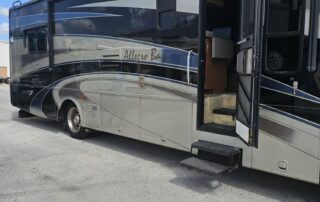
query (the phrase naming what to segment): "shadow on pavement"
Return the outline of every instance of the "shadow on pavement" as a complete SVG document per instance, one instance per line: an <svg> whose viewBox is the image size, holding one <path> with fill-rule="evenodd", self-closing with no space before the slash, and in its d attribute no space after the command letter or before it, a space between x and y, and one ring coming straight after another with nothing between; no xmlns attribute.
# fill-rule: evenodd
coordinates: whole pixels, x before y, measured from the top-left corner
<svg viewBox="0 0 320 202"><path fill-rule="evenodd" d="M18 111L15 112L11 114L11 121L13 121L17 122L21 124L32 126L42 130L47 130L55 133L59 133L63 132L62 126L59 122L52 120L42 118L38 117L18 118Z"/></svg>

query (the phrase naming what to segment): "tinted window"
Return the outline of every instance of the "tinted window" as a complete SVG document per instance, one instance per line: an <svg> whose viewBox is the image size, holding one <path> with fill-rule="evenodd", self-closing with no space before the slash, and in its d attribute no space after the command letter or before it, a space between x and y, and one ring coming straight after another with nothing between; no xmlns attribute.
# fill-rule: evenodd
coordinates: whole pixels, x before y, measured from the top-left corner
<svg viewBox="0 0 320 202"><path fill-rule="evenodd" d="M300 46L300 37L298 36L294 36L290 37L281 37L269 38L268 42L267 43L267 67L269 71L276 72L294 72L297 70L299 62L299 55L298 57Z"/></svg>
<svg viewBox="0 0 320 202"><path fill-rule="evenodd" d="M241 35L241 39L243 39L248 37L251 35L253 35L254 28L254 24L255 6L255 0L245 0L243 1L242 2L242 27L241 31L242 31Z"/></svg>
<svg viewBox="0 0 320 202"><path fill-rule="evenodd" d="M269 21L268 30L269 33L280 33L294 31L298 31L299 27L300 8L301 2L298 0L269 0L269 13L268 17Z"/></svg>
<svg viewBox="0 0 320 202"><path fill-rule="evenodd" d="M303 1L297 0L269 0L269 11L267 19L268 26L266 46L265 73L267 77L262 79L261 103L300 117L318 124L320 124L320 104L314 99L310 99L309 94L320 98L320 73L319 69L315 72L309 72L306 67L307 63L306 59L309 53L307 44L308 40L308 36L301 36L304 27L300 12L303 5ZM292 90L295 82L297 88L303 92L303 96L299 96L292 91L289 91L278 85L280 81L283 85L287 85L288 89ZM270 76L269 84L264 82ZM318 66L320 65L319 61Z"/></svg>
<svg viewBox="0 0 320 202"><path fill-rule="evenodd" d="M303 59L307 53L306 51L301 51L304 47L304 41L303 32L304 26L299 24L302 24L302 13L301 13L303 5L301 0L269 0L267 11L267 23L265 53L265 69L266 73L271 74L295 74L299 72L302 66Z"/></svg>
<svg viewBox="0 0 320 202"><path fill-rule="evenodd" d="M40 30L36 30L28 32L28 44L29 52L32 53L37 53L46 52L47 50L47 38L46 31L43 29L38 29Z"/></svg>

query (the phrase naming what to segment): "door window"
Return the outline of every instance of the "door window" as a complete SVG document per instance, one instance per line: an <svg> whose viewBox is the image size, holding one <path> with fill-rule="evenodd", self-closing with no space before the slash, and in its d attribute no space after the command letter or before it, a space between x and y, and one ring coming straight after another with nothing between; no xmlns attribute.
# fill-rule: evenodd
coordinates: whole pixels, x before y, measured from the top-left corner
<svg viewBox="0 0 320 202"><path fill-rule="evenodd" d="M252 35L253 35L254 27L254 14L255 0L244 0L246 1L242 1L242 14L241 19L242 23L241 24L241 40L247 38Z"/></svg>

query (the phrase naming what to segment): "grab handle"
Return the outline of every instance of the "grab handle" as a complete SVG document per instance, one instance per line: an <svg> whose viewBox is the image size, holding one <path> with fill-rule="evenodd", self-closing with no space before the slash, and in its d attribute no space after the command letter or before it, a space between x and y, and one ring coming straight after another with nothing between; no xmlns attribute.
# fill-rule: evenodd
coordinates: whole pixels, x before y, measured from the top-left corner
<svg viewBox="0 0 320 202"><path fill-rule="evenodd" d="M191 51L193 50L189 51L187 61L187 82L189 86L190 83L190 65L191 55L193 51Z"/></svg>
<svg viewBox="0 0 320 202"><path fill-rule="evenodd" d="M12 5L13 8L17 6L20 6L22 4L21 0L17 0L13 2ZM19 3L19 5L15 5L18 4Z"/></svg>

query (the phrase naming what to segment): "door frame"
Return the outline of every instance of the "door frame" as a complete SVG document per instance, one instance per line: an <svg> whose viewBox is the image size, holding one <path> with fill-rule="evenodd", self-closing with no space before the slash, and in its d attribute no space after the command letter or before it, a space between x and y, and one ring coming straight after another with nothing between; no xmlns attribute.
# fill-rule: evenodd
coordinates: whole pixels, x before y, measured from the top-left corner
<svg viewBox="0 0 320 202"><path fill-rule="evenodd" d="M205 52L205 44L207 8L207 0L199 0L199 21L198 32L199 36L198 45L199 50L198 71L198 87L197 94L198 92L197 101L197 106L196 129L202 131L235 137L239 137L236 132L232 133L222 130L209 127L204 124L204 98L205 94L203 90L205 83L205 63L206 59ZM262 63L263 45L263 29L265 18L265 0L257 0L261 4L257 5L263 12L261 15L261 18L259 18L259 23L255 22L255 26L259 27L254 31L259 30L259 39L256 40L259 44L258 52L255 54L259 56L259 59L255 60L256 64L261 67ZM255 104L254 111L253 113L255 114L254 119L258 120L259 118L260 94L260 85L257 85L253 90L256 98L257 98ZM253 133L258 134L259 124L257 123L253 128ZM255 69L255 71L260 71L257 73L258 77L258 83L260 84L261 68ZM257 147L258 145L258 137L253 142L252 146ZM241 3L239 9L241 9Z"/></svg>
<svg viewBox="0 0 320 202"><path fill-rule="evenodd" d="M261 81L262 69L264 53L263 48L264 50L264 35L266 11L266 0L258 0L256 1L260 3L256 6L259 10L256 14L256 18L260 21L256 22L255 20L255 25L256 27L254 31L256 36L255 40L254 38L256 44L253 46L258 46L254 49L258 52L255 53L255 62L256 68L254 68L255 74L257 81L257 85L254 85L254 87L253 92L255 96L255 100L253 106L253 119L258 120L254 124L252 128L252 133L256 135L256 137L252 139L251 146L258 148L259 132L259 126L260 112L259 114L260 109L261 87ZM260 17L257 16L258 12L262 13L261 14Z"/></svg>
<svg viewBox="0 0 320 202"><path fill-rule="evenodd" d="M199 10L198 41L199 56L198 63L198 75L197 104L197 109L196 126L197 130L207 131L210 132L214 132L209 130L207 129L209 128L204 127L204 95L203 88L204 90L205 72L205 68L204 70L206 58L205 53L205 42L206 24L207 4L206 0L199 0Z"/></svg>
<svg viewBox="0 0 320 202"><path fill-rule="evenodd" d="M219 134L228 136L237 137L236 133L235 132L231 132L227 130L220 129L206 126L206 124L204 124L204 98L205 94L203 90L205 86L205 73L206 53L205 55L206 46L205 42L206 38L206 34L207 14L207 0L199 0L199 9L198 42L198 46L199 54L198 52L199 57L198 62L198 75L197 104L196 130L207 132Z"/></svg>

